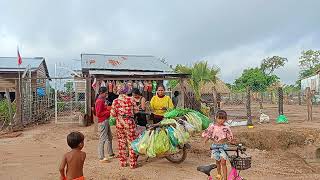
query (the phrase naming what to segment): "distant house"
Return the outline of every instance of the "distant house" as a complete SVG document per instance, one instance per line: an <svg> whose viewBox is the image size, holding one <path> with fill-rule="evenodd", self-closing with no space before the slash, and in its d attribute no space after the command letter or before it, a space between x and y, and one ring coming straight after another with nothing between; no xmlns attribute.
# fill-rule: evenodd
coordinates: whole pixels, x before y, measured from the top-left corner
<svg viewBox="0 0 320 180"><path fill-rule="evenodd" d="M315 91L316 92L314 93L319 95L320 91L320 69L319 71L318 69L317 74L314 75L301 80L301 90L304 92L308 86L311 90L311 91Z"/></svg>
<svg viewBox="0 0 320 180"><path fill-rule="evenodd" d="M15 92L19 86L18 81L19 75L19 71L22 78L26 78L31 79L31 85L30 90L34 93L32 94L37 94L37 88L45 88L47 84L47 80L50 79L48 69L46 63L45 58L41 57L29 58L22 58L22 63L19 69L17 63L17 57L0 57L0 96L3 97L6 90L10 91L11 100L15 99ZM20 83L23 84L23 82Z"/></svg>

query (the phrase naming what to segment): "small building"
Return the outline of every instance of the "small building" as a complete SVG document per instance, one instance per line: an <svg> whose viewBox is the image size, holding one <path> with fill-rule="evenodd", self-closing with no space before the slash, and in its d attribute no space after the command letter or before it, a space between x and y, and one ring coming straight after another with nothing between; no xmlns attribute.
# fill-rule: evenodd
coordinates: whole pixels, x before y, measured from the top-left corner
<svg viewBox="0 0 320 180"><path fill-rule="evenodd" d="M310 89L310 90L315 92L315 94L319 94L320 90L320 69L319 71L318 69L317 74L314 75L303 79L301 81L301 89L303 93L306 89L308 86Z"/></svg>
<svg viewBox="0 0 320 180"><path fill-rule="evenodd" d="M9 89L9 91L12 95L12 99L15 99L15 91L18 86L17 82L19 77L19 71L20 73L21 80L23 78L31 78L31 88L34 93L36 93L37 88L42 87L44 88L46 85L46 79L50 78L49 77L49 74L47 66L45 60L46 59L42 57L30 58L22 58L22 63L18 69L17 61L17 57L0 57L0 94L4 94L6 89Z"/></svg>
<svg viewBox="0 0 320 180"><path fill-rule="evenodd" d="M169 65L153 56L129 55L119 55L97 54L81 54L81 64L82 72L83 76L87 79L86 85L87 107L88 116L92 117L91 109L94 105L94 101L96 93L96 89L93 89L91 86L95 78L97 82L101 82L113 84L119 82L126 82L139 83L147 81L155 81L160 84L164 80L177 79L181 78L181 79L189 77L187 74L182 74L173 72ZM147 96L149 97L153 94L148 90ZM111 90L109 87L109 91Z"/></svg>
<svg viewBox="0 0 320 180"><path fill-rule="evenodd" d="M47 110L42 107L46 107L49 105L44 103L44 96L46 93L46 88L50 79L48 69L46 63L45 58L41 57L29 58L22 58L22 64L18 68L17 61L17 57L0 57L0 98L4 97L6 93L10 94L10 101L16 103L17 113L15 117L24 124L26 124L44 117ZM21 95L21 99L16 97L18 97L17 95ZM18 78L20 73L20 79ZM41 114L44 115L40 117Z"/></svg>

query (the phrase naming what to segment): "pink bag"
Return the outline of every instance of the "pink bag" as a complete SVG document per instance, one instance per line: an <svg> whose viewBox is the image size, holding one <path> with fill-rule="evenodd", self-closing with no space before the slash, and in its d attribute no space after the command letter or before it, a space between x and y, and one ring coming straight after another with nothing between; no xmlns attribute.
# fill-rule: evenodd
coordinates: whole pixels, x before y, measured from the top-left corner
<svg viewBox="0 0 320 180"><path fill-rule="evenodd" d="M237 171L233 166L228 176L228 180L242 180L242 177L240 177Z"/></svg>

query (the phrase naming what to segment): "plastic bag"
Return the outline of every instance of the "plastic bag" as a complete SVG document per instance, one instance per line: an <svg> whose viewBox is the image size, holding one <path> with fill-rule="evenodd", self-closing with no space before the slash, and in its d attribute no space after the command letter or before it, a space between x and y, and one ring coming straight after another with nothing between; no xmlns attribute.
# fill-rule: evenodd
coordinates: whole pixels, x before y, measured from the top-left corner
<svg viewBox="0 0 320 180"><path fill-rule="evenodd" d="M188 133L192 134L196 131L195 130L194 126L187 122L188 121L183 121L183 124Z"/></svg>
<svg viewBox="0 0 320 180"><path fill-rule="evenodd" d="M190 136L188 132L184 131L184 127L181 125L177 123L176 126L177 127L172 129L174 129L174 134L175 136L178 140L179 145L182 145L188 142Z"/></svg>
<svg viewBox="0 0 320 180"><path fill-rule="evenodd" d="M141 140L145 135L145 133L143 133L143 134L138 137L138 138L131 142L131 147L137 155L138 154L139 154L138 144L139 144Z"/></svg>
<svg viewBox="0 0 320 180"><path fill-rule="evenodd" d="M159 123L163 125L168 124L172 124L176 123L176 120L174 119L164 119Z"/></svg>
<svg viewBox="0 0 320 180"><path fill-rule="evenodd" d="M175 137L174 132L174 128L170 126L171 127L166 128L167 133L171 144L172 146L177 147L179 143L177 138Z"/></svg>
<svg viewBox="0 0 320 180"><path fill-rule="evenodd" d="M116 124L116 119L117 118L110 116L108 122L109 120L109 125L111 126L115 126Z"/></svg>
<svg viewBox="0 0 320 180"><path fill-rule="evenodd" d="M202 129L202 122L199 117L198 117L193 113L189 113L185 115L186 118L189 123L194 126L195 130L198 132L200 132Z"/></svg>
<svg viewBox="0 0 320 180"><path fill-rule="evenodd" d="M165 154L170 148L170 143L169 138L167 134L164 129L160 129L160 130L155 138L154 143L155 143L154 145L154 149L157 156L159 156Z"/></svg>
<svg viewBox="0 0 320 180"><path fill-rule="evenodd" d="M189 112L193 111L189 109L175 108L177 109L168 110L164 115L165 118L173 118L185 115L186 114Z"/></svg>
<svg viewBox="0 0 320 180"><path fill-rule="evenodd" d="M151 132L150 136L150 140L149 145L147 149L147 153L146 153L148 157L152 157L150 158L156 157L155 148L154 149L155 142L155 138L157 137L154 137L158 135L157 134L156 130L155 130Z"/></svg>
<svg viewBox="0 0 320 180"><path fill-rule="evenodd" d="M144 131L145 133L146 128L147 127L137 125L136 129L136 133L139 135L141 135Z"/></svg>
<svg viewBox="0 0 320 180"><path fill-rule="evenodd" d="M213 121L208 118L208 117L197 111L192 111L201 119L202 123L202 130L204 130L208 128L209 126Z"/></svg>
<svg viewBox="0 0 320 180"><path fill-rule="evenodd" d="M288 120L286 116L285 115L282 115L278 116L278 117L276 121L276 123L288 123Z"/></svg>
<svg viewBox="0 0 320 180"><path fill-rule="evenodd" d="M148 131L144 131L143 135L138 145L138 150L139 154L146 154L150 143L150 139L151 139L149 135L150 133L149 129Z"/></svg>

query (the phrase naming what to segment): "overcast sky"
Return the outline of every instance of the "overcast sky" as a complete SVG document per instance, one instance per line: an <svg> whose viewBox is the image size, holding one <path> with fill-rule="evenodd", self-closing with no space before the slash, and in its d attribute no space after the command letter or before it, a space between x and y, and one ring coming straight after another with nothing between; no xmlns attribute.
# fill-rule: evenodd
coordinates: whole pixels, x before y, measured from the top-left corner
<svg viewBox="0 0 320 180"><path fill-rule="evenodd" d="M290 60L285 67L276 72L285 83L292 83L296 80L298 73L298 59L302 50L311 49L320 49L320 1L316 0L209 0L160 0L145 0L111 1L103 0L99 1L89 0L85 1L75 0L25 0L0 0L0 56L16 56L16 48L18 43L22 56L30 57L41 56L46 57L52 73L52 66L58 61L63 61L67 64L74 64L73 59L80 59L80 53L134 54L143 55L153 55L159 57L165 57L169 63L174 65L178 63L190 64L199 60L206 60L211 64L221 68L220 77L227 82L233 82L245 68L257 66L264 57L276 55L286 57Z"/></svg>

